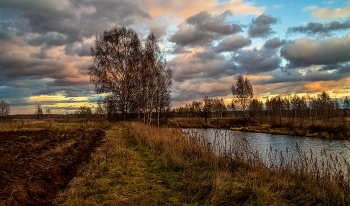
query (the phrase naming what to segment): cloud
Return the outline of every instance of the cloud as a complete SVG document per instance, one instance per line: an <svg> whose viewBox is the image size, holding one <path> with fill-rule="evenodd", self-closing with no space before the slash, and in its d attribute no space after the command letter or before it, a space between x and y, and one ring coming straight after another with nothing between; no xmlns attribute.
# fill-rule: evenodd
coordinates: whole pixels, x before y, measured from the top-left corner
<svg viewBox="0 0 350 206"><path fill-rule="evenodd" d="M155 35L156 38L159 38L165 35L166 34L167 26L154 26L150 28L151 32Z"/></svg>
<svg viewBox="0 0 350 206"><path fill-rule="evenodd" d="M219 97L217 98L224 97L230 95L230 89L234 82L232 76L224 76L226 77L221 77L217 79L208 79L205 81L200 81L193 79L189 79L184 81L180 83L175 82L173 89L172 98L178 106L182 106L190 101L197 100L202 100L205 96L214 97Z"/></svg>
<svg viewBox="0 0 350 206"><path fill-rule="evenodd" d="M284 5L282 4L280 5L273 5L272 8L274 9L278 9L284 7Z"/></svg>
<svg viewBox="0 0 350 206"><path fill-rule="evenodd" d="M238 62L238 67L240 72L248 74L256 74L260 73L274 70L279 67L281 62L281 58L277 55L276 51L267 49L266 48L262 48L259 50L255 49L251 50L242 50L238 52L238 55L233 57L233 59L237 64Z"/></svg>
<svg viewBox="0 0 350 206"><path fill-rule="evenodd" d="M340 94L344 93L348 93L346 92L342 89L335 89L335 91L334 89L332 93Z"/></svg>
<svg viewBox="0 0 350 206"><path fill-rule="evenodd" d="M175 34L171 36L169 40L173 42L182 46L201 46L210 45L213 40L220 39L221 37L239 32L242 30L240 25L236 24L231 24L226 22L226 17L230 16L233 14L227 11L218 16L211 15L206 11L204 11L188 18L187 18L186 22L180 25L178 30Z"/></svg>
<svg viewBox="0 0 350 206"><path fill-rule="evenodd" d="M235 74L236 67L231 58L225 56L217 53L213 51L194 51L190 53L179 55L174 58L169 62L168 61L168 65L173 71L173 77L175 81L179 82L183 82L184 80L196 78L197 79L216 79L223 76L231 75Z"/></svg>
<svg viewBox="0 0 350 206"><path fill-rule="evenodd" d="M350 64L348 63L344 63L346 64L334 64L326 65L319 69L318 71L336 71L340 74L345 74L350 73Z"/></svg>
<svg viewBox="0 0 350 206"><path fill-rule="evenodd" d="M211 32L220 34L224 35L228 35L236 33L242 31L241 26L237 24L230 24L225 21L226 17L232 16L232 14L230 11L226 11L220 15L218 16L214 16L210 15L207 11L203 11L201 12L188 18L187 18L186 22L191 26L193 26L199 29L199 30Z"/></svg>
<svg viewBox="0 0 350 206"><path fill-rule="evenodd" d="M324 65L335 64L350 61L350 34L341 38L333 38L324 40L318 39L314 40L303 37L304 38L294 40L288 43L281 48L281 54L285 59L289 61L288 68L302 67L314 65Z"/></svg>
<svg viewBox="0 0 350 206"><path fill-rule="evenodd" d="M337 9L331 8L314 8L312 14L314 17L322 19L330 19L341 18L345 18L349 17L350 13L350 1L349 1L344 4L343 8L335 8Z"/></svg>
<svg viewBox="0 0 350 206"><path fill-rule="evenodd" d="M248 38L243 37L242 35L235 34L228 37L221 41L215 49L216 52L235 51L236 51L241 48L251 45L251 40Z"/></svg>
<svg viewBox="0 0 350 206"><path fill-rule="evenodd" d="M178 30L169 40L173 42L182 46L199 46L210 45L211 43L214 39L218 39L221 35L216 35L209 32L203 31L196 28L190 27L186 25L181 25Z"/></svg>
<svg viewBox="0 0 350 206"><path fill-rule="evenodd" d="M91 56L90 46L91 48L92 44L90 43L76 43L74 44L69 44L65 46L65 54L68 55L88 56Z"/></svg>
<svg viewBox="0 0 350 206"><path fill-rule="evenodd" d="M280 38L276 37L271 39L270 39L265 42L263 46L264 48L269 49L269 50L278 48L284 45L285 43L286 45L286 40L280 40Z"/></svg>
<svg viewBox="0 0 350 206"><path fill-rule="evenodd" d="M48 56L45 49L43 48L42 47L39 53L33 53L29 56L31 57L41 59L46 59Z"/></svg>
<svg viewBox="0 0 350 206"><path fill-rule="evenodd" d="M274 33L276 33L271 29L271 25L273 24L277 24L278 23L278 19L271 16L269 15L263 14L252 20L249 26L248 31L249 37L255 38L258 37L266 37Z"/></svg>
<svg viewBox="0 0 350 206"><path fill-rule="evenodd" d="M305 11L309 11L314 10L319 8L315 5L311 5L311 6L306 7L302 10Z"/></svg>
<svg viewBox="0 0 350 206"><path fill-rule="evenodd" d="M197 14L202 11L207 11L214 15L219 15L227 11L231 11L233 14L238 15L253 14L258 15L262 14L266 7L255 7L252 3L244 2L241 0L234 0L222 2L218 2L217 0L205 0L207 1L199 0L194 0L190 1L184 0L175 0L177 1L169 0L143 0L138 3L148 11L153 18L172 15L178 16L180 22L193 15Z"/></svg>
<svg viewBox="0 0 350 206"><path fill-rule="evenodd" d="M187 50L183 47L179 45L175 45L172 49L173 50L169 53L174 54L182 54L189 53L191 52Z"/></svg>
<svg viewBox="0 0 350 206"><path fill-rule="evenodd" d="M320 23L311 22L306 25L294 27L291 27L287 29L287 33L305 33L310 35L321 34L329 35L331 32L336 31L346 30L350 29L350 19L347 20L342 22L337 21L333 21L324 24Z"/></svg>
<svg viewBox="0 0 350 206"><path fill-rule="evenodd" d="M74 42L80 41L84 38L88 38L116 24L123 25L127 25L135 22L139 19L150 18L149 14L136 5L127 1L121 0L114 1L114 0L101 1L91 0L86 1L72 0L68 2L60 1L48 1L40 0L26 1L15 0L11 1L1 1L0 6L1 10L8 13L19 22L24 20L24 24L14 24L17 30L24 34L32 32L39 35L29 40L29 44L35 46L40 46L44 44L48 46L58 46Z"/></svg>

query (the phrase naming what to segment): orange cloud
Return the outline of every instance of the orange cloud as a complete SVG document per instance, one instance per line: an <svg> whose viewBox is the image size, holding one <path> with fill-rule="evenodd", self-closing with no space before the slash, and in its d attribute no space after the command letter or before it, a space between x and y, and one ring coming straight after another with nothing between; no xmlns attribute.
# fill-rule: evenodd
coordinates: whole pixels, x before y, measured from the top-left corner
<svg viewBox="0 0 350 206"><path fill-rule="evenodd" d="M212 14L217 15L221 14L229 9L234 14L242 15L247 14L254 14L258 15L262 14L266 7L254 7L252 3L244 2L241 0L233 0L226 2L219 3L215 0L194 0L190 1L184 0L170 0L166 1L162 0L147 0L141 2L142 6L147 9L152 17L157 17L166 16L170 14L175 14L179 16L181 20L183 20L202 11L207 11Z"/></svg>
<svg viewBox="0 0 350 206"><path fill-rule="evenodd" d="M344 6L343 8L331 9L333 8L323 8L317 9L319 8L314 9L312 15L315 17L322 19L329 19L342 18L346 18L350 16L350 1L348 1Z"/></svg>
<svg viewBox="0 0 350 206"><path fill-rule="evenodd" d="M347 92L342 89L336 89L331 93L345 93Z"/></svg>
<svg viewBox="0 0 350 206"><path fill-rule="evenodd" d="M310 83L308 83L303 86L303 90L306 92L313 93L325 91L334 93L335 94L346 94L348 93L345 87L349 87L350 85L350 78L346 78L338 81L321 81Z"/></svg>
<svg viewBox="0 0 350 206"><path fill-rule="evenodd" d="M89 99L86 97L80 97L68 98L62 95L42 95L38 96L34 96L30 97L30 100L35 102L48 101L61 101L68 100L83 101Z"/></svg>

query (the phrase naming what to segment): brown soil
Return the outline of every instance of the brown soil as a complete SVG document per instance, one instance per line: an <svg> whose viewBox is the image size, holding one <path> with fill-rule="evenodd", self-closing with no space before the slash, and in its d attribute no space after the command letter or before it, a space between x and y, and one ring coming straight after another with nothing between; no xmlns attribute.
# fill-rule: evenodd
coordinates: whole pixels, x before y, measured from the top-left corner
<svg viewBox="0 0 350 206"><path fill-rule="evenodd" d="M5 205L52 205L51 201L55 196L59 190L63 189L75 175L79 165L89 160L90 154L104 136L104 132L97 130L74 130L62 131L42 130L40 131L18 131L0 132L0 206Z"/></svg>

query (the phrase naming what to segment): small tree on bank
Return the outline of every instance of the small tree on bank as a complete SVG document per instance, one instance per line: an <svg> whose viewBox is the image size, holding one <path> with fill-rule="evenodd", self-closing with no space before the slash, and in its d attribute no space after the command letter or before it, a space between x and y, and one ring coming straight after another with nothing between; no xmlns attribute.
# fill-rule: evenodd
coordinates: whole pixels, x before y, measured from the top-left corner
<svg viewBox="0 0 350 206"><path fill-rule="evenodd" d="M10 113L10 103L8 101L4 100L3 99L0 103L0 118L2 119L6 119L7 117Z"/></svg>
<svg viewBox="0 0 350 206"><path fill-rule="evenodd" d="M234 107L239 110L242 111L244 120L244 126L246 126L246 122L249 116L248 110L249 106L250 103L253 98L253 89L251 84L248 79L249 78L242 78L244 77L240 74L237 78L236 86L233 85L231 89L233 96L233 97L232 101L235 106Z"/></svg>
<svg viewBox="0 0 350 206"><path fill-rule="evenodd" d="M43 110L41 105L40 104L36 104L38 105L35 105L35 110L36 108L35 113L37 119L41 119L43 115Z"/></svg>

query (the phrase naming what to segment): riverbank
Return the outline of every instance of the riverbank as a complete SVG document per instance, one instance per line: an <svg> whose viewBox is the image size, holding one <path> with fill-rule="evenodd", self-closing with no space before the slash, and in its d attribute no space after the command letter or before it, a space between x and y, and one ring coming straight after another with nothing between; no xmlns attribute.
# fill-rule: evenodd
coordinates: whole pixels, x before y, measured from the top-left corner
<svg viewBox="0 0 350 206"><path fill-rule="evenodd" d="M281 127L277 126L272 127L269 123L269 119L257 119L255 123L249 122L248 126L244 127L242 118L216 118L208 119L207 123L203 118L173 118L168 121L167 126L173 128L207 128L226 129L230 129L236 131L248 132L263 133L278 135L304 136L309 137L315 137L331 139L350 139L350 133L349 126L342 124L341 120L331 120L326 124L321 121L315 121L315 123L311 123L310 121L306 120L303 127L298 126L297 122L291 126L282 126L287 124L285 119Z"/></svg>
<svg viewBox="0 0 350 206"><path fill-rule="evenodd" d="M350 198L348 185L339 177L331 179L324 177L316 179L312 174L298 170L293 172L291 168L274 169L251 159L244 159L238 153L235 158L226 156L218 157L209 148L188 139L181 131L167 128L159 129L139 123L120 123L106 131L106 135L100 147L95 150L89 163L82 167L75 178L69 183L68 188L57 196L55 203L59 205L184 205L350 205ZM245 156L249 156L249 151L241 151Z"/></svg>

